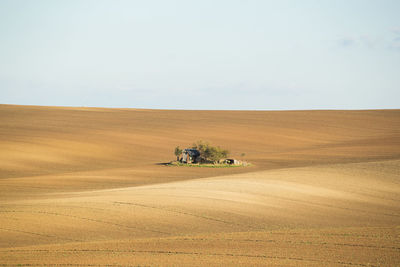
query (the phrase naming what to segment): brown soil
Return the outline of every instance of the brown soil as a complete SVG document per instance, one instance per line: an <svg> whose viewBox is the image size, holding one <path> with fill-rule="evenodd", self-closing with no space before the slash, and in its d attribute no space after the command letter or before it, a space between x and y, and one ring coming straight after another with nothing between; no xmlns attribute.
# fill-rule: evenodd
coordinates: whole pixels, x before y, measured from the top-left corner
<svg viewBox="0 0 400 267"><path fill-rule="evenodd" d="M125 266L204 266L257 266L396 266L400 260L400 110L340 111L184 111L49 107L0 105L0 265ZM162 165L174 159L173 149L178 145L184 148L200 138L230 150L234 159L246 152L245 160L254 166L239 168L188 168Z"/></svg>

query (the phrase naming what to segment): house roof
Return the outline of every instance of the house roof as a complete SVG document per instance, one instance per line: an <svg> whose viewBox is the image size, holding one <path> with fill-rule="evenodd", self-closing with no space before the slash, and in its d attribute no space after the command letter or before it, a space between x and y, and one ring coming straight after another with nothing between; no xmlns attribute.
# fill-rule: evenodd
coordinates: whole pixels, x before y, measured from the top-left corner
<svg viewBox="0 0 400 267"><path fill-rule="evenodd" d="M189 156L194 157L200 156L200 152L198 150L194 149L184 149L183 153L187 153Z"/></svg>

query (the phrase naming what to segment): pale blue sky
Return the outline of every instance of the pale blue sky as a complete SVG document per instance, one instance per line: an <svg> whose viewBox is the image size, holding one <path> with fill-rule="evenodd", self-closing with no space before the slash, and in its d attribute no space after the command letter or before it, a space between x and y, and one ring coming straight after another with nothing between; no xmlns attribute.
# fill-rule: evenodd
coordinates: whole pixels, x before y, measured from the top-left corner
<svg viewBox="0 0 400 267"><path fill-rule="evenodd" d="M335 0L327 1L247 1L221 0L143 1L93 0L37 1L0 0L0 103L11 104L191 109L353 109L400 108L400 1Z"/></svg>

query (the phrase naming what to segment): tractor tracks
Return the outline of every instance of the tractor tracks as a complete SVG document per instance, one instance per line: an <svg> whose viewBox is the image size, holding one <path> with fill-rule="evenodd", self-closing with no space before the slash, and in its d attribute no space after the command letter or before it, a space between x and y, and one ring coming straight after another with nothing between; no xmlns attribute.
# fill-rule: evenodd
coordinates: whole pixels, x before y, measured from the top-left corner
<svg viewBox="0 0 400 267"><path fill-rule="evenodd" d="M65 214L53 212L41 211L25 211L13 210L9 210L7 211L0 211L0 213L29 213L40 214L58 216L66 217L71 218L88 221L98 223L114 226L121 228L135 229L136 230L151 232L159 234L164 234L168 235L171 233L161 231L143 228L138 227L134 226L125 225L113 222L96 219L94 219L86 217L82 217L74 215Z"/></svg>
<svg viewBox="0 0 400 267"><path fill-rule="evenodd" d="M78 249L56 250L39 249L37 250L22 250L10 250L0 251L1 252L24 252L29 253L33 252L52 253L130 253L134 254L139 253L143 254L164 255L187 256L202 256L225 257L257 258L268 260L287 260L303 262L326 263L338 264L348 266L363 266L376 267L379 265L374 265L361 263L338 261L329 261L322 259L317 259L287 256L277 256L258 254L215 253L194 252L188 251L180 251L158 250L120 250L98 249ZM65 266L116 266L114 265L76 265L73 264ZM25 266L22 264L16 264L13 266ZM53 266L57 266L59 264L52 264ZM35 265L24 265L27 266L37 266ZM3 266L9 266L8 264Z"/></svg>

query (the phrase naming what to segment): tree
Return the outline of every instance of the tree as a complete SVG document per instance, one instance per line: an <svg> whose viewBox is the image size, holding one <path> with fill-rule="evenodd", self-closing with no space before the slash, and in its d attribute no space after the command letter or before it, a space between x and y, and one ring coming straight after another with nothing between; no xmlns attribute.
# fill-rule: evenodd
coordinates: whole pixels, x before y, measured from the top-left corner
<svg viewBox="0 0 400 267"><path fill-rule="evenodd" d="M182 152L182 150L178 145L175 149L174 153L177 158L177 161L179 161L179 158Z"/></svg>
<svg viewBox="0 0 400 267"><path fill-rule="evenodd" d="M229 155L229 151L223 149L218 146L218 147L211 146L208 142L205 142L200 140L196 143L194 143L192 147L193 149L197 149L200 153L200 161L204 163L216 163L220 161L221 159L225 158Z"/></svg>

